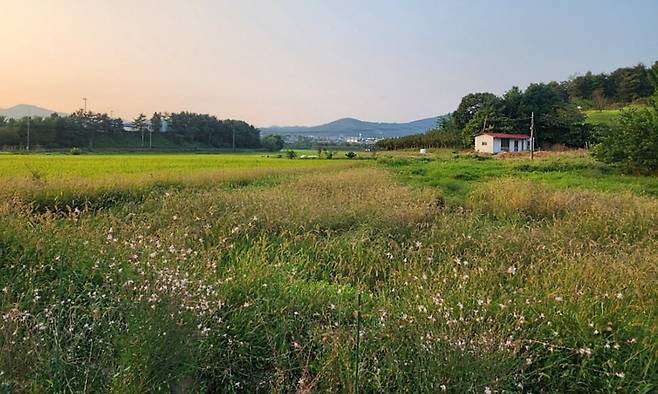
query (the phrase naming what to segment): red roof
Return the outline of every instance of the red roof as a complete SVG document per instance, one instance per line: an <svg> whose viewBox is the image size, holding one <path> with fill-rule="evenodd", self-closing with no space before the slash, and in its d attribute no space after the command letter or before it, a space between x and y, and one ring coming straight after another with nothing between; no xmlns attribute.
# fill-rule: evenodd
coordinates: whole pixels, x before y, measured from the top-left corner
<svg viewBox="0 0 658 394"><path fill-rule="evenodd" d="M530 137L529 135L525 134L500 133L492 132L486 132L481 135L486 135L491 136L495 138L500 138L519 139L529 139Z"/></svg>

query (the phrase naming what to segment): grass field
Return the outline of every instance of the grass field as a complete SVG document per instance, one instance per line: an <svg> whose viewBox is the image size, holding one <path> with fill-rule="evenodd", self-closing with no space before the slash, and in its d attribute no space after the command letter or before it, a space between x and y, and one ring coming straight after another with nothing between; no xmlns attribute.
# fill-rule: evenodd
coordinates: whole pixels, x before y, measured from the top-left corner
<svg viewBox="0 0 658 394"><path fill-rule="evenodd" d="M611 126L618 125L618 121L620 110L591 110L586 112L586 122L593 124L603 124Z"/></svg>
<svg viewBox="0 0 658 394"><path fill-rule="evenodd" d="M380 157L382 163L395 170L399 179L405 183L439 188L447 199L454 204L462 204L475 186L502 177L509 177L541 183L552 188L561 189L581 188L599 191L616 192L631 192L638 195L658 197L658 179L651 177L629 176L612 166L597 162L584 152L564 153L547 157L538 156L537 160L530 162L528 155L517 155L501 160L488 156L452 153L446 150L437 152L429 158L389 157Z"/></svg>
<svg viewBox="0 0 658 394"><path fill-rule="evenodd" d="M274 154L223 154L219 155L205 154L149 154L67 155L58 154L48 155L0 155L0 177L4 179L11 177L31 177L34 172L47 179L76 178L89 178L139 176L158 174L165 174L169 176L187 175L194 173L228 169L278 168L305 167L321 165L326 165L326 161L276 159Z"/></svg>
<svg viewBox="0 0 658 394"><path fill-rule="evenodd" d="M354 392L357 385L362 392L655 392L658 388L658 181L654 178L623 176L613 167L598 164L583 153L551 157L497 159L440 151L425 157L379 153L376 160L288 160L251 155L65 156L0 156L0 387L6 392Z"/></svg>
<svg viewBox="0 0 658 394"><path fill-rule="evenodd" d="M604 110L591 110L585 111L586 122L592 124L602 124L610 126L619 126L619 117L622 110L616 109L606 109ZM625 109L642 108L645 106L641 104L631 104L623 108Z"/></svg>

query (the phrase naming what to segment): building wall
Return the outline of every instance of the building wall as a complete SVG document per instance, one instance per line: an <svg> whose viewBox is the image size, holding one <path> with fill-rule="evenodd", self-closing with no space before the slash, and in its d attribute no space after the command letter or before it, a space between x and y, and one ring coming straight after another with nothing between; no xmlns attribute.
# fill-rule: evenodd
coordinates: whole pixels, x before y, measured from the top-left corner
<svg viewBox="0 0 658 394"><path fill-rule="evenodd" d="M483 153L495 153L494 146L495 140L492 136L484 135L479 135L475 137L475 151Z"/></svg>
<svg viewBox="0 0 658 394"><path fill-rule="evenodd" d="M519 150L515 151L514 148L514 143L515 139L509 139L509 152L513 153L516 152L528 151L530 149L529 140L518 140L520 145L519 146ZM502 144L501 139L495 138L494 145L493 143L494 149L493 153L497 153L502 152Z"/></svg>
<svg viewBox="0 0 658 394"><path fill-rule="evenodd" d="M529 151L530 149L530 147L529 140L519 140L520 146L520 150L518 151Z"/></svg>
<svg viewBox="0 0 658 394"><path fill-rule="evenodd" d="M502 151L502 143L500 138L495 138L491 136L487 135L479 135L475 137L475 151L483 153L498 153ZM520 143L518 152L530 150L530 144L529 140L516 140ZM509 148L509 152L514 152L514 143L515 139L510 139Z"/></svg>
<svg viewBox="0 0 658 394"><path fill-rule="evenodd" d="M493 144L493 153L497 153L501 152L501 139L492 137L494 141Z"/></svg>

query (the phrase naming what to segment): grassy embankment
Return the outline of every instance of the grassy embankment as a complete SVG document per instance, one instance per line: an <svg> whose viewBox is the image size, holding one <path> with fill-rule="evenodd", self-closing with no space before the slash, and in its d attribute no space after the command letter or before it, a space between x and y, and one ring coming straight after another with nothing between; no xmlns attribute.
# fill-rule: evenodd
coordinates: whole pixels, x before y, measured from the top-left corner
<svg viewBox="0 0 658 394"><path fill-rule="evenodd" d="M612 168L598 167L585 157L526 160L481 160L447 155L430 159L382 159L382 165L343 161L271 159L261 170L220 169L222 157L214 158L214 170L172 170L173 185L154 186L138 200L126 199L76 210L36 211L29 205L45 187L78 187L80 199L94 192L94 180L106 186L106 176L34 179L30 172L2 177L1 184L22 185L0 202L0 383L8 391L93 391L142 392L152 390L195 391L349 391L354 390L356 294L361 292L360 386L363 391L457 392L510 391L655 391L658 387L658 260L658 200L649 195L658 182L653 178L620 177ZM119 189L149 177L137 171L131 175L112 175ZM250 171L250 182L234 183L215 174ZM126 169L148 165L137 156L123 162ZM240 166L261 158L240 158ZM67 164L55 163L52 174ZM89 166L103 166L89 158Z"/></svg>

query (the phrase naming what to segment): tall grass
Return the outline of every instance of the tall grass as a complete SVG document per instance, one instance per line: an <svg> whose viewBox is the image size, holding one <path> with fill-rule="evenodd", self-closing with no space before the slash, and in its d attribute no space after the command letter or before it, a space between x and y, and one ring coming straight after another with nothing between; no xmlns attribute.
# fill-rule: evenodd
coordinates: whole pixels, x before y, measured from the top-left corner
<svg viewBox="0 0 658 394"><path fill-rule="evenodd" d="M153 189L139 200L127 200L108 209L80 209L63 212L36 211L6 198L0 206L0 380L5 391L230 392L353 391L357 293L362 293L359 371L361 392L650 391L658 389L658 288L658 237L656 200L629 194L553 190L532 183L507 180L484 183L467 194L465 208L445 207L437 189L401 185L385 169L369 167L319 169L287 174L276 182L252 182L237 188L209 181L204 187Z"/></svg>

